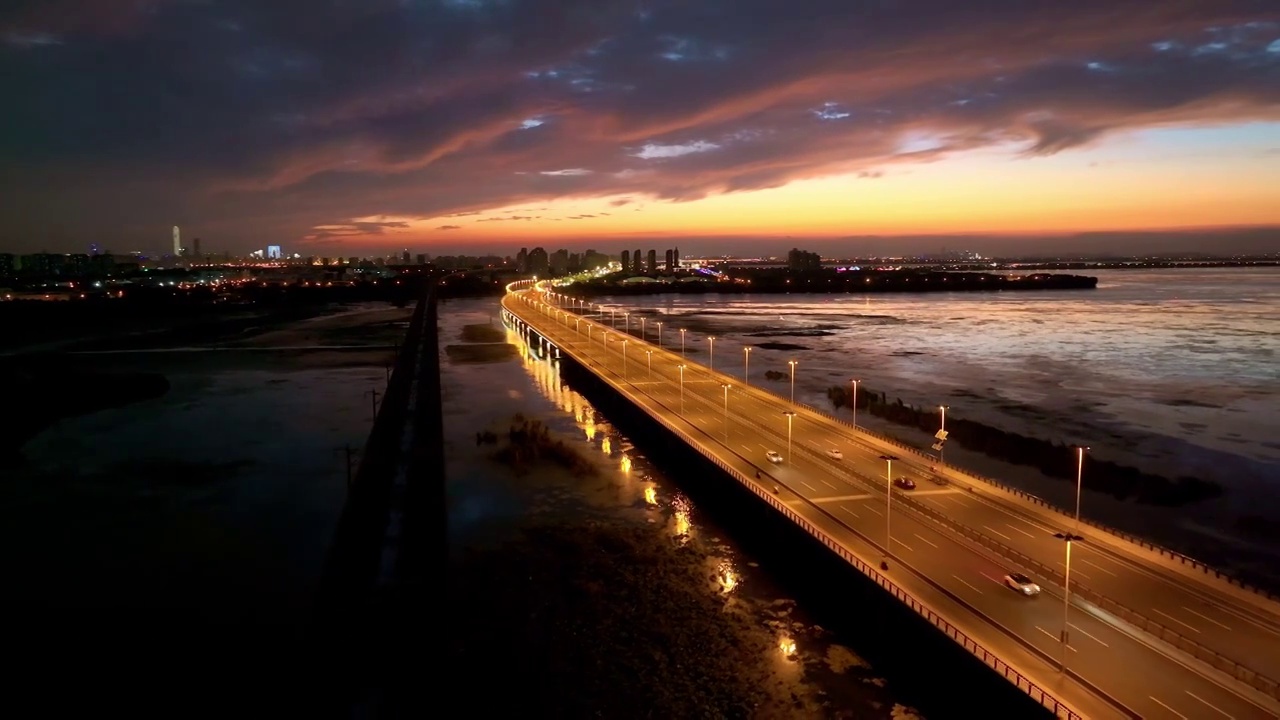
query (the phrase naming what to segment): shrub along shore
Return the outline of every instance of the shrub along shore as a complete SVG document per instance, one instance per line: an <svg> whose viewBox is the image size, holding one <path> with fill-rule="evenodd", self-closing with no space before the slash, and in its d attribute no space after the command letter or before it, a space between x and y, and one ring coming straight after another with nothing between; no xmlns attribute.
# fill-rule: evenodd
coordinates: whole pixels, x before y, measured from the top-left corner
<svg viewBox="0 0 1280 720"><path fill-rule="evenodd" d="M948 439L965 448L1005 462L1036 468L1049 478L1075 481L1076 456L1072 445L1019 434L960 417L948 416L947 421ZM1177 507L1221 496L1225 490L1220 484L1189 476L1172 479L1143 472L1131 466L1091 458L1082 480L1084 486L1123 500L1156 506ZM900 398L891 403L886 394L863 386L857 392L857 408L899 425L916 428L931 433L940 427L940 412L935 408L922 409L903 403ZM826 393L835 409L850 406L853 392L845 386L832 386Z"/></svg>

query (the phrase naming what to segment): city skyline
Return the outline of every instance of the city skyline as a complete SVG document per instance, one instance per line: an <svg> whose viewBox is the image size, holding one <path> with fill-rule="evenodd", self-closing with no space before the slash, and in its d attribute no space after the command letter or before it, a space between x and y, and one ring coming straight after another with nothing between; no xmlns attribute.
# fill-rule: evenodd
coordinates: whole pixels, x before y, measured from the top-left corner
<svg viewBox="0 0 1280 720"><path fill-rule="evenodd" d="M121 251L159 248L173 225L204 239L204 250L246 254L271 243L316 256L367 255L407 247L433 254L510 254L522 246L594 248L603 252L680 244L688 254L783 253L794 245L829 254L910 254L962 247L993 254L1210 251L1262 252L1280 247L1280 18L1259 1L1097 2L1049 7L1010 2L970 9L933 1L865 6L819 1L803 17L782 3L704 3L695 10L658 2L639 12L628 2L504 5L476 0L420 9L393 3L315 13L299 3L137 6L110 2L96 4L92 23L74 6L40 2L0 13L0 53L14 70L3 82L8 94L31 98L8 113L0 187L10 200L1 213L0 252L79 251L91 243ZM106 102L92 87L129 87L133 103Z"/></svg>

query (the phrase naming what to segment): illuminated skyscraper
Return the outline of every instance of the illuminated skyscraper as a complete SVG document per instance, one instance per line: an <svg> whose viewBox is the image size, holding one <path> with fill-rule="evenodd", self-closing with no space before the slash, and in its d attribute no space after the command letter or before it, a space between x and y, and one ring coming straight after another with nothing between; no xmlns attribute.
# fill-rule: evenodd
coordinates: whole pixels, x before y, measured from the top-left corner
<svg viewBox="0 0 1280 720"><path fill-rule="evenodd" d="M173 256L180 256L182 248L181 246L180 233L179 227L175 225L172 230L173 252Z"/></svg>

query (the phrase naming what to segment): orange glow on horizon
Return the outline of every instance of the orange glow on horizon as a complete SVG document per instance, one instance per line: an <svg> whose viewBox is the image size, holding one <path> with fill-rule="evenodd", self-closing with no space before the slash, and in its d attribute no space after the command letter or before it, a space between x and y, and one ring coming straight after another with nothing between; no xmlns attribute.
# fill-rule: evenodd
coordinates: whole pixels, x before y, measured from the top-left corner
<svg viewBox="0 0 1280 720"><path fill-rule="evenodd" d="M519 242L562 245L683 237L735 236L746 237L789 236L827 238L863 235L965 234L1003 235L1024 234L1047 235L1094 231L1127 231L1280 225L1280 165L1250 147L1228 153L1188 152L1167 158L1167 164L1134 154L1142 138L1044 157L1015 157L1007 147L975 151L932 162L887 165L880 177L865 178L849 174L795 181L777 188L714 195L685 202L659 200L639 194L537 200L490 209L468 216L417 218L361 218L357 220L401 220L410 226L393 234L397 242L460 245ZM369 237L385 244L387 235Z"/></svg>

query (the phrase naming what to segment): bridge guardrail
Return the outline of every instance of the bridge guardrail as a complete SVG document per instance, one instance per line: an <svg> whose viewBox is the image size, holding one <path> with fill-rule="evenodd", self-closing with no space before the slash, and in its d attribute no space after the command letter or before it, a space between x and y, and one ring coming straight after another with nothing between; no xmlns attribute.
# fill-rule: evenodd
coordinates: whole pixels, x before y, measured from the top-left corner
<svg viewBox="0 0 1280 720"><path fill-rule="evenodd" d="M1273 698L1280 700L1280 684L1266 676L1154 620L1113 600L1077 580L1070 585L1072 592L1132 625L1207 663ZM1042 563L976 530L955 522L937 510L905 497L903 502L933 521L1005 557L1011 558L1061 586L1065 585L1065 573Z"/></svg>
<svg viewBox="0 0 1280 720"><path fill-rule="evenodd" d="M700 442L664 418L650 414L656 420L722 470L824 545L937 628L1034 700L1063 720L1084 720L1083 716L1045 689L1041 687L912 595L855 555L827 533L814 525L715 455L707 451Z"/></svg>
<svg viewBox="0 0 1280 720"><path fill-rule="evenodd" d="M1040 497L985 476L938 462L935 457L926 453L914 446L862 426L856 426L827 412L804 403L791 403L813 413L925 460L931 463L1012 494L1033 504L1064 516L1070 517L1064 509ZM1082 522L1099 531L1104 532L1175 561L1184 566L1200 572L1209 577L1257 595L1268 600L1280 600L1280 595L1276 594L1216 569L1201 561L1100 522L1081 517ZM787 402L791 402L764 386L752 386Z"/></svg>

